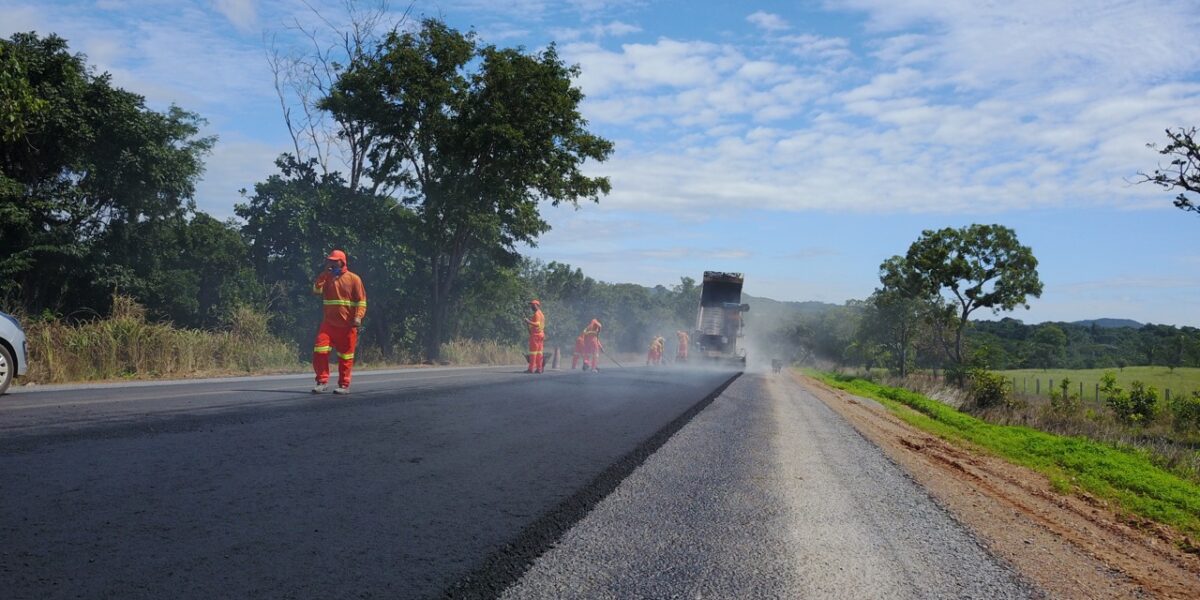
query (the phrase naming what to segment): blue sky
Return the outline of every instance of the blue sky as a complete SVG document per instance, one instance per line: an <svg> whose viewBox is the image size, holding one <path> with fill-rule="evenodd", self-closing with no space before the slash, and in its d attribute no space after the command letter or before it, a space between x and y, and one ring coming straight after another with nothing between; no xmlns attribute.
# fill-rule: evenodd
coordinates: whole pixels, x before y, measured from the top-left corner
<svg viewBox="0 0 1200 600"><path fill-rule="evenodd" d="M1030 322L1107 317L1200 326L1200 216L1174 209L1169 192L1129 182L1159 161L1146 142L1162 142L1167 127L1200 125L1200 4L1197 0L948 2L943 0L818 0L803 2L732 2L621 0L444 0L415 2L414 15L439 16L458 29L475 28L486 42L538 48L554 40L567 61L580 64L585 114L594 130L617 143L613 158L588 170L612 177L613 193L596 205L544 209L554 228L529 254L578 265L597 279L668 285L708 269L744 271L748 293L784 300L840 301L867 296L877 284L878 263L905 250L923 229L990 222L1011 226L1039 259L1045 294L1011 316ZM209 132L220 136L196 199L202 210L229 217L239 191L270 174L274 157L291 148L265 56L270 41L283 50L302 47L287 22L314 23L312 11L300 0L0 0L0 35L29 30L60 33L123 87L143 94L156 109L174 102L209 119ZM341 1L313 4L334 22L343 14Z"/></svg>

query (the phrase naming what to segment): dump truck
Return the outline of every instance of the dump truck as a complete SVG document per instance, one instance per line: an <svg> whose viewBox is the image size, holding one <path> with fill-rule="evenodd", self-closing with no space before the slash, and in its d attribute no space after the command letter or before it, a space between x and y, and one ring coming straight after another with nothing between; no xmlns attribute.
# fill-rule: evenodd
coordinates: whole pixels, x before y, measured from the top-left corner
<svg viewBox="0 0 1200 600"><path fill-rule="evenodd" d="M744 278L741 273L706 271L703 278L695 334L692 342L698 346L700 356L708 360L745 365L746 351L739 347L739 340L743 335L743 314L749 310L749 305L740 303Z"/></svg>

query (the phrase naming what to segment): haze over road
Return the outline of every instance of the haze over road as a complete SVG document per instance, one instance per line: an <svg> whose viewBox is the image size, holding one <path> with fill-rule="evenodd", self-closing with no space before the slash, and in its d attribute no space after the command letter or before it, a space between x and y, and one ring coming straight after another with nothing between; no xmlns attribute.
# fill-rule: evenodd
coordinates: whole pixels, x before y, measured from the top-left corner
<svg viewBox="0 0 1200 600"><path fill-rule="evenodd" d="M717 396L735 373L672 369L635 369L528 376L507 368L410 370L356 374L353 396L309 395L307 377L246 378L206 382L26 391L0 398L0 584L7 597L365 597L494 596L506 590L510 597L810 597L834 595L892 597L1022 597L1032 593L879 452L796 384L762 375L744 375Z"/></svg>

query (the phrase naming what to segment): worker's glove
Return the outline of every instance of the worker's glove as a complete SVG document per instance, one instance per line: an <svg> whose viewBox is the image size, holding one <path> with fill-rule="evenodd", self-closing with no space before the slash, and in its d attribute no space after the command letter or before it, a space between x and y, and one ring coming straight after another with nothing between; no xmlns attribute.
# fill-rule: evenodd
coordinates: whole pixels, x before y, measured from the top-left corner
<svg viewBox="0 0 1200 600"><path fill-rule="evenodd" d="M355 318L353 321L353 325L356 327L360 327L362 326L362 322L360 318Z"/></svg>

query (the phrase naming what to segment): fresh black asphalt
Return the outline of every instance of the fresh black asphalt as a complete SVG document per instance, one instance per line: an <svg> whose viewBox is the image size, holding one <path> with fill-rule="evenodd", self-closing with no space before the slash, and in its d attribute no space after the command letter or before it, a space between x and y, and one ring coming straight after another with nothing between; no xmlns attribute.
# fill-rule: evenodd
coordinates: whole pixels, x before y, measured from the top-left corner
<svg viewBox="0 0 1200 600"><path fill-rule="evenodd" d="M351 598L487 597L515 581L534 559L731 381L735 373L662 368L526 375L512 368L434 369L356 374L352 396L310 395L308 377L245 378L168 384L22 390L0 398L0 589L4 598Z"/></svg>

